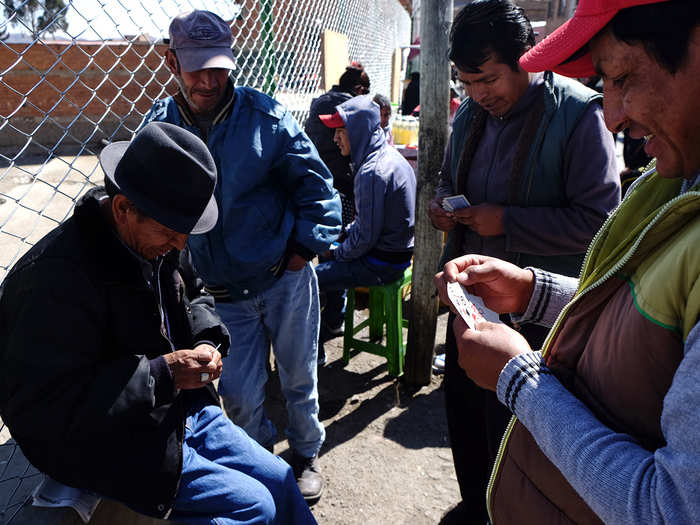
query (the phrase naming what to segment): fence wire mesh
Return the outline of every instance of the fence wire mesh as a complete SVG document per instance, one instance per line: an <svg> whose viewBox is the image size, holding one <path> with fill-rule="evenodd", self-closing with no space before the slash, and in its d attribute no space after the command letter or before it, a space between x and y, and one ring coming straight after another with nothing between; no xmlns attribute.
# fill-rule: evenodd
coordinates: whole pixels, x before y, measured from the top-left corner
<svg viewBox="0 0 700 525"><path fill-rule="evenodd" d="M168 23L175 14L196 8L213 11L231 23L238 68L232 73L236 85L249 85L272 95L290 109L297 120L303 125L312 98L322 92L322 32L328 29L348 36L349 59L362 62L370 77L373 93L391 94L392 55L396 47L410 43L410 16L397 0L209 0L2 0L3 11L0 15L0 284L15 261L44 235L69 216L78 197L103 179L96 155L107 141L130 139L154 100L176 92L177 84L164 63ZM0 419L0 523L9 523L37 481L38 473L26 462Z"/></svg>

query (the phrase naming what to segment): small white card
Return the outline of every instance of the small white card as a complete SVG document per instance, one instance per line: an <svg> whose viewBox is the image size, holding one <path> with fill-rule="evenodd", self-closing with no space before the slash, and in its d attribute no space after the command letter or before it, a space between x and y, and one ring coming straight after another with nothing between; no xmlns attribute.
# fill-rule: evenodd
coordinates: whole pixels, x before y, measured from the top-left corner
<svg viewBox="0 0 700 525"><path fill-rule="evenodd" d="M460 194L455 196L445 197L442 202L442 206L446 211L453 212L459 209L466 208L470 206L469 202L464 195Z"/></svg>
<svg viewBox="0 0 700 525"><path fill-rule="evenodd" d="M485 321L484 317L474 305L467 297L464 287L459 282L447 283L447 290L448 296L453 305L470 329L475 329L476 323Z"/></svg>

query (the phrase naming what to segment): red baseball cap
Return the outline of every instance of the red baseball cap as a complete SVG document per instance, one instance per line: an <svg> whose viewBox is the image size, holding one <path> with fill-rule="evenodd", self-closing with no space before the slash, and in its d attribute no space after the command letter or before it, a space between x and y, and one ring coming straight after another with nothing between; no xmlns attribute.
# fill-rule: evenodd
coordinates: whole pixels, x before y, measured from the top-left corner
<svg viewBox="0 0 700 525"><path fill-rule="evenodd" d="M325 125L330 128L334 128L345 127L345 122L342 118L338 111L333 114L319 115L319 117L323 123Z"/></svg>
<svg viewBox="0 0 700 525"><path fill-rule="evenodd" d="M665 2L671 0L580 0L573 17L557 29L520 58L520 64L523 69L530 72L550 70L568 77L588 77L596 74L589 51L573 60L566 62L582 48L599 32L608 24L620 10L635 6Z"/></svg>

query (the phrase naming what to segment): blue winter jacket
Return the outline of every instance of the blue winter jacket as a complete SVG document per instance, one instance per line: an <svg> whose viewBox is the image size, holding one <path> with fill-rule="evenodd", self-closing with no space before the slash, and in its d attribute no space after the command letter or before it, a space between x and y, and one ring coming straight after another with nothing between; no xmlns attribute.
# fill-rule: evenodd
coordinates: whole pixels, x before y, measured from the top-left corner
<svg viewBox="0 0 700 525"><path fill-rule="evenodd" d="M385 134L380 125L379 107L368 95L353 98L336 107L346 125L351 149L351 162L354 172L354 191L356 211L355 221L348 227L347 238L334 253L335 260L347 261L368 255L391 262L404 262L410 260L414 242L416 179L413 170L406 160L397 150L386 143Z"/></svg>
<svg viewBox="0 0 700 525"><path fill-rule="evenodd" d="M333 187L331 174L320 159L314 146L289 112L271 97L247 87L236 87L231 101L214 120L206 141L217 166L218 178L215 194L219 210L219 219L215 228L206 234L190 236L188 243L196 269L208 285L226 287L234 300L249 297L272 286L286 261L286 255L295 251L309 260L316 253L325 252L341 232L341 201ZM173 123L201 136L186 107L171 96L155 103L146 119Z"/></svg>

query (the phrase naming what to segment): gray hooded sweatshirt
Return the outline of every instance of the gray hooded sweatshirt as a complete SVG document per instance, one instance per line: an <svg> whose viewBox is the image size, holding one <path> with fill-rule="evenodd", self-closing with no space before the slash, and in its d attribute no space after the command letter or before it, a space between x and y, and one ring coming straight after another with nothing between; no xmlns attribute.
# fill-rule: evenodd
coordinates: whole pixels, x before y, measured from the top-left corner
<svg viewBox="0 0 700 525"><path fill-rule="evenodd" d="M351 151L351 163L354 175L355 221L348 227L346 241L333 253L337 261L350 261L366 255L388 262L404 262L410 260L414 242L416 179L412 168L400 153L386 143L385 135L380 125L379 107L369 95L353 97L336 108L345 123L349 138Z"/></svg>

